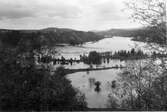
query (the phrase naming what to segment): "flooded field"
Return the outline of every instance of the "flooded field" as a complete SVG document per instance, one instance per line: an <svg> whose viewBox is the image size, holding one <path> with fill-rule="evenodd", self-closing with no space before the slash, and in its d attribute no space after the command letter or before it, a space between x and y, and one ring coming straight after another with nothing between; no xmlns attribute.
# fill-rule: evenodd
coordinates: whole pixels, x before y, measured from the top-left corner
<svg viewBox="0 0 167 112"><path fill-rule="evenodd" d="M73 87L78 89L85 95L87 103L89 108L106 108L107 106L108 98L109 94L112 94L112 90L111 85L112 81L116 80L118 75L118 73L120 73L122 69L110 69L108 70L92 71L82 72L78 72L71 74L67 75L67 80L68 78L73 86ZM131 50L131 49L136 47L136 45L140 47L144 45L144 43L132 41L131 38L123 37L114 37L112 38L106 38L96 42L89 42L79 46L71 46L67 45L61 46L57 46L55 50L59 52L54 56L56 57L60 57L62 56L68 59L72 58L79 59L79 56L84 54L86 55L91 51L103 52L110 51L108 52L113 52L121 50ZM99 65L94 65L92 66L93 68L104 67L123 66L126 64L126 61L114 60L110 60L108 63L106 62ZM71 69L90 68L90 65L85 64L82 62L79 63L73 63L72 65L68 64L69 65L62 65L66 68ZM96 81L100 82L99 90L96 89L95 82L98 82ZM53 67L63 66L58 64Z"/></svg>
<svg viewBox="0 0 167 112"><path fill-rule="evenodd" d="M85 94L86 99L89 108L105 108L107 106L108 96L112 91L111 85L112 81L116 80L117 76L117 75L120 71L120 69L112 69L108 70L95 71L85 72L80 72L68 75L67 78L72 81L73 82L71 82L74 87L79 89L81 92ZM95 85L93 84L97 81L99 81L101 83L99 92L98 90L97 92Z"/></svg>
<svg viewBox="0 0 167 112"><path fill-rule="evenodd" d="M131 38L125 37L114 37L112 38L107 38L94 42L88 42L82 45L75 46L65 45L63 47L61 46L56 46L55 49L58 53L54 56L56 57L60 57L62 56L66 58L67 59L74 58L79 59L79 56L84 54L87 55L90 51L105 52L113 52L121 50L130 50L135 47L137 46L141 47L145 44L141 42L132 41Z"/></svg>

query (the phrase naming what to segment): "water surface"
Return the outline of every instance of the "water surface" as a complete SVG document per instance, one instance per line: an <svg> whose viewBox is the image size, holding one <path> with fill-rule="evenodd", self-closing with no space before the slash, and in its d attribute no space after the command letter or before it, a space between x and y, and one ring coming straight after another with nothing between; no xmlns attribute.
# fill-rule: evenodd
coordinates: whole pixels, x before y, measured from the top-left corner
<svg viewBox="0 0 167 112"><path fill-rule="evenodd" d="M111 84L113 80L116 80L117 76L117 74L121 71L118 69L112 69L108 70L95 71L85 72L80 72L68 75L67 76L68 79L72 81L71 83L73 86L74 87L78 89L83 93L85 94L86 100L89 108L105 108L107 107L108 95L113 92L112 91ZM100 91L99 92L94 89L96 88L94 84L96 81L100 81L101 83L100 87Z"/></svg>
<svg viewBox="0 0 167 112"><path fill-rule="evenodd" d="M75 46L65 45L63 47L61 46L56 46L55 49L58 53L54 56L56 57L60 57L62 56L66 58L67 59L73 58L74 60L74 58L79 59L79 56L84 54L86 55L91 51L103 52L110 51L108 52L113 52L121 50L131 50L132 47L133 49L136 45L141 46L142 46L145 44L141 42L137 42L130 39L132 38L124 37L113 37L111 38L105 38L101 40L94 42L88 42L84 44L79 46Z"/></svg>
<svg viewBox="0 0 167 112"><path fill-rule="evenodd" d="M71 82L72 86L78 89L84 94L85 94L86 100L87 103L89 108L104 108L108 107L106 106L108 102L108 94L112 94L112 90L111 86L112 82L118 78L118 73L120 73L122 69L108 69L110 70L91 71L83 72L79 72L67 75L67 80L68 78ZM73 58L79 59L79 56L84 54L87 55L90 51L105 52L113 52L121 50L131 50L131 49L136 47L136 45L140 46L144 46L144 44L145 43L132 41L131 38L123 37L115 37L111 38L107 38L94 42L88 42L80 46L68 46L70 45L60 46L56 47L56 51L58 51L58 52L55 56L55 57L59 57L63 56L67 59ZM125 61L115 60L110 60L109 63L103 63L100 65L93 65L93 68L102 67L112 67L118 65L122 65L123 67L126 63ZM73 65L64 65L65 68L74 69L85 68L89 68L90 66L81 62L82 63L73 63ZM101 83L99 92L98 92L94 83L98 81ZM62 65L55 65L55 67L60 66Z"/></svg>

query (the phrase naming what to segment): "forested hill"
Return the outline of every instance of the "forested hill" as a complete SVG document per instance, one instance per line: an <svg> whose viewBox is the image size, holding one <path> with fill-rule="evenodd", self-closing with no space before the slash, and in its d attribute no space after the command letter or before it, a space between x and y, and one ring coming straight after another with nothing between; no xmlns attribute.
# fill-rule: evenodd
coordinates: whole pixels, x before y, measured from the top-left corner
<svg viewBox="0 0 167 112"><path fill-rule="evenodd" d="M163 28L162 28L160 33L159 30L157 27L149 27L134 29L111 29L109 30L96 32L96 34L106 37L120 36L127 37L133 37L134 40L138 41L151 42L158 43L162 43L166 42L166 37L162 36L161 33L164 33L164 35L166 31L166 27L164 25Z"/></svg>
<svg viewBox="0 0 167 112"><path fill-rule="evenodd" d="M105 36L106 37L120 36L129 37L135 36L138 34L136 33L142 31L142 29L110 29L108 30L107 30L96 32L96 34Z"/></svg>
<svg viewBox="0 0 167 112"><path fill-rule="evenodd" d="M60 28L45 28L47 29L35 30L14 30L0 29L0 45L5 45L16 46L21 45L30 47L32 46L37 47L43 45L53 45L63 43L75 45L76 44L82 44L80 43L91 41L95 41L104 38L103 36L100 36L92 32L88 32L78 31L70 29Z"/></svg>

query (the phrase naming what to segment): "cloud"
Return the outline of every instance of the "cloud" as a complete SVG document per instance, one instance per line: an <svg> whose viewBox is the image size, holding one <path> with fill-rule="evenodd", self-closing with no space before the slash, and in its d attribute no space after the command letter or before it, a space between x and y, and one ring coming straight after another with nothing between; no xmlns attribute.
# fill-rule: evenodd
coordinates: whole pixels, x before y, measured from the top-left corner
<svg viewBox="0 0 167 112"><path fill-rule="evenodd" d="M123 7L123 3L122 2L118 2L117 0L117 2L113 1L108 1L98 4L94 5L93 8L94 8L97 19L97 20L110 21L118 21L123 20L128 18L128 15L124 14L123 10L122 12Z"/></svg>
<svg viewBox="0 0 167 112"><path fill-rule="evenodd" d="M0 19L16 19L28 17L35 17L35 15L32 11L26 10L0 10Z"/></svg>
<svg viewBox="0 0 167 112"><path fill-rule="evenodd" d="M128 15L121 11L124 7L122 1L124 0L0 0L0 23L2 28L38 28L51 27L49 26L56 27L66 27L81 30L90 30L103 29L115 27L125 27L134 26L138 24L130 23L129 20Z"/></svg>
<svg viewBox="0 0 167 112"><path fill-rule="evenodd" d="M9 2L4 2L1 0L0 1L0 19L17 19L29 17L42 16L57 17L68 18L72 18L77 17L79 16L81 12L79 8L76 6L70 5L65 2L59 2L59 0L51 1L53 0L47 0L51 2L46 2L46 0L40 0L42 1L34 0L34 2L31 0L13 0L16 2L14 2L10 0L4 0ZM46 3L50 3L51 4L46 4ZM56 1L58 2L55 2Z"/></svg>
<svg viewBox="0 0 167 112"><path fill-rule="evenodd" d="M0 17L1 21L3 19L17 19L29 17L35 17L36 15L33 10L32 7L28 7L28 6L27 2L25 2L18 0L12 0L14 1L8 0L0 0Z"/></svg>
<svg viewBox="0 0 167 112"><path fill-rule="evenodd" d="M41 11L41 15L48 15L50 17L54 17L69 18L76 18L80 16L82 12L79 8L80 7L74 6L70 6L66 4L63 4L59 5L61 4L56 4L55 6L51 7L45 7L47 6L43 7L43 11Z"/></svg>

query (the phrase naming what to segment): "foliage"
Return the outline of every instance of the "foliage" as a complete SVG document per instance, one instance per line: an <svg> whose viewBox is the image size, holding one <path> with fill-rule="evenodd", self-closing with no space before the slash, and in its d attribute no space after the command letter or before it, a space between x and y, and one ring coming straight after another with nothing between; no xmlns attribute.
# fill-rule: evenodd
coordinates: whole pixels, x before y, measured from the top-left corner
<svg viewBox="0 0 167 112"><path fill-rule="evenodd" d="M120 83L115 94L120 98L121 98L121 107L119 108L126 108L129 110L167 110L167 99L166 101L167 95L167 85L166 87L167 81L167 62L166 58L162 57L154 58L157 56L152 56L152 58L146 60L133 62L127 64L127 68L124 71L120 76ZM155 44L149 44L150 50L156 50L156 52L161 53L166 53L166 18L166 8L165 1L163 0L130 0L130 2L127 2L128 7L133 11L132 16L135 20L137 20L146 25L149 29L147 32L149 34L143 34L143 36L148 36L150 41L151 40L158 43L158 46L155 46ZM163 45L163 49L162 47L160 48L161 45ZM153 55L157 55L155 52Z"/></svg>
<svg viewBox="0 0 167 112"><path fill-rule="evenodd" d="M113 59L121 59L126 60L131 59L129 60L136 59L143 59L148 57L148 55L144 53L144 52L140 50L135 50L133 47L130 51L122 50L115 52L112 56Z"/></svg>
<svg viewBox="0 0 167 112"><path fill-rule="evenodd" d="M50 110L82 110L86 108L86 104L85 102L84 95L78 94L78 91L75 90L67 79L59 74L59 72L55 73L54 75L50 75L48 71L43 68L41 69L37 69L34 64L34 60L32 53L19 53L19 56L17 50L14 51L9 49L2 49L0 55L0 90L1 88L0 95L0 110L13 110L17 111L24 110L38 110L36 111L43 110L47 111Z"/></svg>
<svg viewBox="0 0 167 112"><path fill-rule="evenodd" d="M55 46L53 45L64 43L73 45L85 43L84 42L92 41L96 41L105 37L94 34L96 33L91 32L87 32L71 30L67 30L55 28L50 29L32 30L1 30L0 28L0 42L1 42L5 45L16 47L17 46L22 46L23 49L25 46L27 50L30 46L31 47L35 48L34 47L38 48L38 47L47 45L48 46Z"/></svg>
<svg viewBox="0 0 167 112"><path fill-rule="evenodd" d="M166 87L167 81L167 62L166 58L162 57L154 58L157 56L153 57L147 60L132 62L127 64L127 68L124 71L120 76L120 83L118 87L116 88L117 90L116 95L121 98L122 102L121 104L121 108L126 108L130 110L167 110L167 99L166 101L167 95L167 85ZM149 47L151 47L151 50L156 50L156 52L161 53L166 53L166 8L165 1L163 0L130 0L130 2L127 2L128 7L133 11L132 17L136 20L137 20L144 24L149 28L150 28L149 33L148 35L143 35L148 37L153 40L151 41L157 42L159 46L155 46L155 44L149 44ZM158 47L163 44L163 48ZM122 91L124 92L119 92Z"/></svg>
<svg viewBox="0 0 167 112"><path fill-rule="evenodd" d="M165 19L166 13L166 9L165 0L130 0L126 1L126 4L131 11L132 11L132 15L131 15L134 20L138 21L143 24L149 25L153 26L157 26L157 25L162 23L166 21Z"/></svg>
<svg viewBox="0 0 167 112"><path fill-rule="evenodd" d="M150 59L152 60L134 61L127 64L127 68L124 69L123 73L120 74L120 79L114 94L118 97L121 102L121 104L119 108L124 109L126 108L128 110L166 110L167 108L167 99L166 101L167 93L167 85L166 87L167 81L167 66L163 66L165 65L161 62L158 63L156 62L161 60L154 60Z"/></svg>
<svg viewBox="0 0 167 112"><path fill-rule="evenodd" d="M88 56L85 56L81 57L81 59L84 63L91 64L101 64L101 60L102 58L100 54L101 53L99 53L95 51L91 51L91 53L90 51Z"/></svg>
<svg viewBox="0 0 167 112"><path fill-rule="evenodd" d="M165 0L128 0L126 3L126 4L132 13L132 15L131 15L134 20L139 22L140 23L144 25L149 29L146 34L145 37L149 37L148 39L151 41L158 42L156 43L166 44L167 40L166 35L166 5Z"/></svg>

